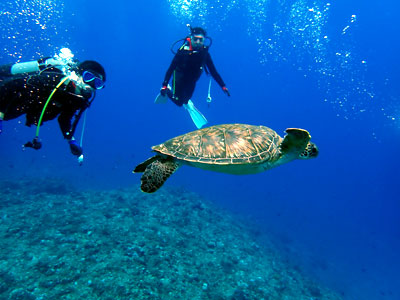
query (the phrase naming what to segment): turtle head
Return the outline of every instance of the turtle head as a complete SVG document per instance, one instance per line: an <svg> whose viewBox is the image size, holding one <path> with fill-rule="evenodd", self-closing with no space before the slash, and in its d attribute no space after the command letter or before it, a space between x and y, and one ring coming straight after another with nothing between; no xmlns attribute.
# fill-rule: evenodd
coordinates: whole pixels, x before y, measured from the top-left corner
<svg viewBox="0 0 400 300"><path fill-rule="evenodd" d="M306 159L313 158L317 157L319 152L317 147L314 143L310 142L308 142L307 146L306 146L304 151L299 155L299 159Z"/></svg>

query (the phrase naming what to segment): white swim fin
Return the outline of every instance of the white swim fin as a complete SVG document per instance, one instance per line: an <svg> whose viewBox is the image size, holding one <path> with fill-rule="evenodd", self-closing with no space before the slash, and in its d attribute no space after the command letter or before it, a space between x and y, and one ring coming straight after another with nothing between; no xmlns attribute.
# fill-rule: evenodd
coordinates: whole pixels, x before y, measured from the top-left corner
<svg viewBox="0 0 400 300"><path fill-rule="evenodd" d="M203 126L208 123L207 119L204 116L200 111L196 108L191 100L189 100L187 104L183 104L184 108L188 111L194 123L198 129L199 129Z"/></svg>
<svg viewBox="0 0 400 300"><path fill-rule="evenodd" d="M155 99L154 103L159 104L163 104L167 103L168 99L168 95L167 94L163 95L160 92ZM168 85L168 89L171 89L170 85Z"/></svg>
<svg viewBox="0 0 400 300"><path fill-rule="evenodd" d="M162 95L160 92L155 99L154 103L159 104L163 104L167 103L168 99L168 96L166 95Z"/></svg>

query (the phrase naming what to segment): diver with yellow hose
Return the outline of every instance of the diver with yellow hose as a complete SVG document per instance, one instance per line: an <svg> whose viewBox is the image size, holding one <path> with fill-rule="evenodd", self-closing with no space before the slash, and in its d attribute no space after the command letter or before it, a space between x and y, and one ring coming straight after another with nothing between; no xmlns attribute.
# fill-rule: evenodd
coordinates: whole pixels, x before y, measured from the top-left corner
<svg viewBox="0 0 400 300"><path fill-rule="evenodd" d="M204 126L207 122L206 118L198 111L191 100L197 82L204 70L208 74L216 81L226 95L231 96L222 78L217 71L211 58L209 51L212 41L203 28L199 27L192 28L189 24L190 35L174 43L171 49L175 55L165 75L159 95L156 99L155 103L162 103L167 100L163 100L168 96L177 106L183 106L189 113L197 128ZM172 48L182 40L183 43L176 53ZM172 89L168 84L172 76ZM205 43L208 39L208 45ZM211 99L210 94L208 99Z"/></svg>
<svg viewBox="0 0 400 300"><path fill-rule="evenodd" d="M2 130L2 121L14 119L24 114L26 115L26 126L37 125L36 137L23 146L35 149L40 149L39 130L42 123L54 119L58 116L58 121L62 134L69 144L72 154L82 158L82 145L78 144L74 137L76 127L83 112L89 107L93 100L97 90L104 88L106 77L104 69L97 61L89 61L77 62L68 48L62 48L59 54L53 57L32 61L0 66L0 134Z"/></svg>

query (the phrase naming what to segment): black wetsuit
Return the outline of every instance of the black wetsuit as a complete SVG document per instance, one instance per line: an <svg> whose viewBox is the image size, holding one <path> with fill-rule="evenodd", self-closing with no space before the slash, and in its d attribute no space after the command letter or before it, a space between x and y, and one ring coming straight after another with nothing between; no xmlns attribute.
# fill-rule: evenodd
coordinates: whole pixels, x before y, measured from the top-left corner
<svg viewBox="0 0 400 300"><path fill-rule="evenodd" d="M188 103L192 96L195 88L196 82L200 77L204 68L205 67L214 79L222 88L225 84L215 67L207 48L208 47L204 47L199 50L190 50L180 49L173 59L170 66L167 71L164 79L163 86L167 85L174 72L175 84L172 92L167 94L176 105L181 106Z"/></svg>
<svg viewBox="0 0 400 300"><path fill-rule="evenodd" d="M37 125L44 106L49 96L60 82L66 76L58 69L54 67L38 73L27 73L9 76L3 72L0 77L0 112L4 113L4 120L12 120L26 113L26 126ZM75 129L72 123L72 119L77 111L82 111L87 108L93 95L90 90L84 90L77 87L71 80L68 84L62 84L56 91L48 104L43 117L42 122L52 120L58 116L58 120L60 128L64 137L70 139ZM78 120L76 118L74 124L76 125Z"/></svg>

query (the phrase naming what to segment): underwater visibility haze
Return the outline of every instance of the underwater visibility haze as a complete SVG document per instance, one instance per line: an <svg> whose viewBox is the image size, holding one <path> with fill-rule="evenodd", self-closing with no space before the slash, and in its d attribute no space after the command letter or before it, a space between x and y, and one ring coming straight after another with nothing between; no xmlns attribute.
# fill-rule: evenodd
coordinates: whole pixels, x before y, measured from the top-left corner
<svg viewBox="0 0 400 300"><path fill-rule="evenodd" d="M249 299L303 299L400 300L400 213L399 190L400 148L399 23L397 14L400 4L394 1L246 0L169 0L140 3L136 1L102 1L4 0L0 3L1 65L53 56L67 46L78 60L96 60L104 66L107 74L106 88L98 92L85 120L80 121L76 136L83 131L84 162L80 167L61 134L56 120L44 123L39 133L44 147L37 151L20 147L34 137L36 127L25 127L25 117L3 122L3 131L0 136L1 249L5 249L0 258L0 293L4 299L74 299L72 295L84 295L89 299L179 299ZM268 126L282 136L287 128L306 128L319 150L319 157L307 161L297 160L259 174L238 176L185 167L171 177L159 191L150 195L140 193L140 175L131 173L134 167L152 155L151 147L196 129L186 110L171 103L154 104L173 54L170 45L189 34L187 25L204 27L212 40L210 54L231 95L227 97L215 81L211 80L211 102L207 102L210 82L206 73L198 81L192 100L209 122L206 126L235 123ZM15 260L28 263L12 266ZM77 247L84 247L80 256Z"/></svg>

